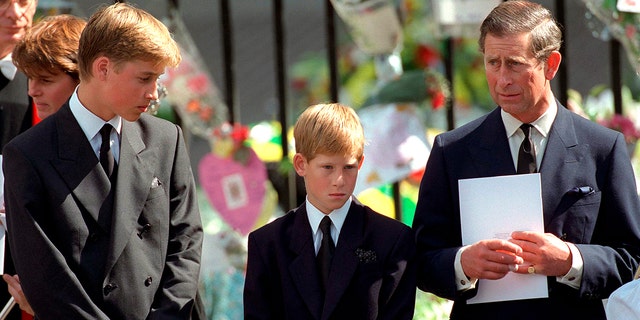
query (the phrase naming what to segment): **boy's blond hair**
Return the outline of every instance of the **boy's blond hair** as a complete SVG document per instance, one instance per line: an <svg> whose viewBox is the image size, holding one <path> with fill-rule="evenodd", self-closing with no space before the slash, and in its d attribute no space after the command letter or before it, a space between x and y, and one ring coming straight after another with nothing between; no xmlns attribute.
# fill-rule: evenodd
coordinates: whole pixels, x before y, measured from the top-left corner
<svg viewBox="0 0 640 320"><path fill-rule="evenodd" d="M309 161L316 157L318 154L341 155L353 155L360 161L363 155L365 142L364 132L358 116L352 108L338 103L333 103L329 104L319 104L308 107L299 117L294 128L295 151L299 153Z"/></svg>
<svg viewBox="0 0 640 320"><path fill-rule="evenodd" d="M181 60L180 51L167 28L153 16L145 11L124 3L118 3L103 7L91 16L81 36L78 55L78 61L81 80L89 79L92 75L91 68L92 63L99 57L104 56L113 61L116 65L135 60L150 61L155 62L157 66L176 67Z"/></svg>
<svg viewBox="0 0 640 320"><path fill-rule="evenodd" d="M14 65L29 77L34 78L50 73L52 74L60 72L68 74L75 80L79 80L77 60L77 55L79 44L79 39L82 31L86 24L84 19L72 15L62 14L61 15L49 16L46 17L31 28L15 47L12 56Z"/></svg>

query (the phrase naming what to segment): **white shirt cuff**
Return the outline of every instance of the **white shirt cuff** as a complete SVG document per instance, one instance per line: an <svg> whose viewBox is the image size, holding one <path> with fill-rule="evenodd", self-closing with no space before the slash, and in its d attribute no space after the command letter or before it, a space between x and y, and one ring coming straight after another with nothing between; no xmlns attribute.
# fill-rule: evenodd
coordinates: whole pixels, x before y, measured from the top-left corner
<svg viewBox="0 0 640 320"><path fill-rule="evenodd" d="M561 277L556 277L556 280L560 283L567 285L575 289L579 289L580 288L584 262L580 252L575 244L566 242L571 252L572 256L572 264L571 268L567 274Z"/></svg>
<svg viewBox="0 0 640 320"><path fill-rule="evenodd" d="M468 247L464 247L460 248L456 254L454 262L455 275L456 279L456 286L458 291L463 291L475 288L476 282L477 284L478 279L471 279L466 276L463 270L461 263L461 253Z"/></svg>

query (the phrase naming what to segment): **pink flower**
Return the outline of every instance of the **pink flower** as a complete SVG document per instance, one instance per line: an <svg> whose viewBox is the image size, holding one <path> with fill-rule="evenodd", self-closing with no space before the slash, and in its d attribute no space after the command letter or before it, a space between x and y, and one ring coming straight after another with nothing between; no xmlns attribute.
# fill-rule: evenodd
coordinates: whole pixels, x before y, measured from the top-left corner
<svg viewBox="0 0 640 320"><path fill-rule="evenodd" d="M249 130L247 126L244 126L238 123L233 124L233 129L230 135L233 140L236 144L242 144L249 136Z"/></svg>
<svg viewBox="0 0 640 320"><path fill-rule="evenodd" d="M209 86L208 80L205 74L198 74L193 76L187 80L187 87L191 90L196 94L201 95L206 93L208 89L208 84Z"/></svg>
<svg viewBox="0 0 640 320"><path fill-rule="evenodd" d="M620 132L625 136L626 143L632 143L637 141L640 137L640 130L637 129L633 121L629 118L620 114L614 114L611 118L598 121L601 125Z"/></svg>

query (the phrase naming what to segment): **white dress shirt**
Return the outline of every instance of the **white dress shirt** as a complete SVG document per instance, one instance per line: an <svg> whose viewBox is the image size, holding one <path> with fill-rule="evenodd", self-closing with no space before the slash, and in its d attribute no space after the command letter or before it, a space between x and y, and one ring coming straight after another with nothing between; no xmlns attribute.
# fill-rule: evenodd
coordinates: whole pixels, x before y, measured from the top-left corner
<svg viewBox="0 0 640 320"><path fill-rule="evenodd" d="M83 106L79 100L77 94L77 86L76 89L71 97L69 101L70 108L72 113L78 122L85 135L91 144L94 151L99 160L99 152L102 140L100 133L100 130L106 122ZM114 157L115 162L119 164L119 155L120 145L119 138L122 128L122 118L117 115L108 121L115 129L111 133L111 137L110 141L111 145L111 151Z"/></svg>
<svg viewBox="0 0 640 320"><path fill-rule="evenodd" d="M9 80L13 80L17 71L17 67L13 64L12 59L12 54L9 54L0 60L0 72Z"/></svg>
<svg viewBox="0 0 640 320"><path fill-rule="evenodd" d="M309 202L307 196L306 205L307 214L313 236L316 256L317 255L323 236L322 231L319 230L319 225L325 214L315 207ZM332 222L331 229L331 235L335 245L337 246L340 232L346 218L349 209L352 202L352 198L349 198L342 207L335 210L328 214Z"/></svg>

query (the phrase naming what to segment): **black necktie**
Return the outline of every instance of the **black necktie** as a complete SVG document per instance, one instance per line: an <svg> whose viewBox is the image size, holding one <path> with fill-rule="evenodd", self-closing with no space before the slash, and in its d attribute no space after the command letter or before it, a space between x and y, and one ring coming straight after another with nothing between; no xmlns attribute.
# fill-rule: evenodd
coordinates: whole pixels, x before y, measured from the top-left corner
<svg viewBox="0 0 640 320"><path fill-rule="evenodd" d="M332 258L335 250L335 246L331 236L330 229L332 221L327 215L322 220L319 227L323 235L321 245L318 252L317 258L317 262L319 267L321 280L323 287L326 288L327 286Z"/></svg>
<svg viewBox="0 0 640 320"><path fill-rule="evenodd" d="M534 173L537 172L536 167L536 158L535 151L533 147L533 143L531 138L530 131L532 125L524 123L519 127L524 132L525 137L519 149L518 158L517 173L520 174Z"/></svg>
<svg viewBox="0 0 640 320"><path fill-rule="evenodd" d="M100 150L100 162L105 172L110 179L115 168L115 162L114 157L111 150L110 143L110 137L111 131L113 127L107 123L101 128L100 132L102 139Z"/></svg>

